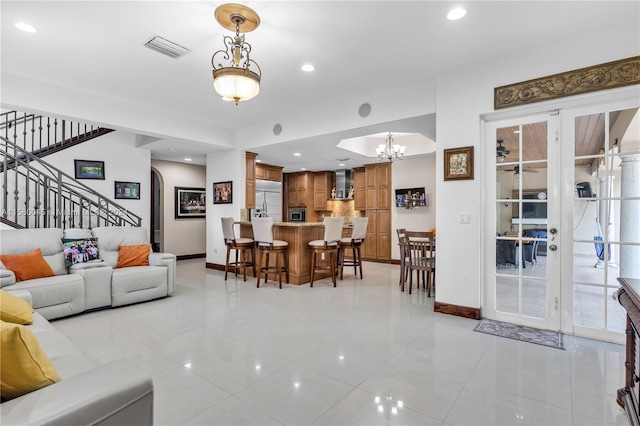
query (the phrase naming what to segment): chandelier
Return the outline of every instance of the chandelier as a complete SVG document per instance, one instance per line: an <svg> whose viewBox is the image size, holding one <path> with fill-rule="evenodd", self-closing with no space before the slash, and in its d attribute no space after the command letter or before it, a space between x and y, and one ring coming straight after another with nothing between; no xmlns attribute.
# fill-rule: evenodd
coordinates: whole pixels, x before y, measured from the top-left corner
<svg viewBox="0 0 640 426"><path fill-rule="evenodd" d="M403 158L406 147L395 143L391 133L388 133L386 144L380 144L376 149L376 153L379 160L386 160L393 161L393 159L401 159Z"/></svg>
<svg viewBox="0 0 640 426"><path fill-rule="evenodd" d="M222 27L231 30L235 30L235 37L224 35L223 40L226 49L216 51L212 57L214 87L217 93L227 100L233 100L237 106L240 101L248 100L258 95L260 90L261 70L257 63L250 58L251 46L245 39L245 35L240 33L241 29L244 33L252 31L260 25L260 19L256 12L247 6L232 3L219 6L215 11L215 18ZM250 65L255 65L257 73L250 69ZM219 60L227 62L227 66L223 66L221 62L215 63Z"/></svg>

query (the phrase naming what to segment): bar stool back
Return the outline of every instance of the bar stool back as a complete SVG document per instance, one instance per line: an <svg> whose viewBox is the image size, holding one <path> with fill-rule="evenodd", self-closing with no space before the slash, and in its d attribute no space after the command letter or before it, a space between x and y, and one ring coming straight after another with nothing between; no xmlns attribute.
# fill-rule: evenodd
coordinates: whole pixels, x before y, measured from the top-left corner
<svg viewBox="0 0 640 426"><path fill-rule="evenodd" d="M363 246L366 234L368 223L368 217L353 217L352 220L353 227L351 237L346 237L341 239L339 253L339 259L340 279L343 279L343 272L344 266L354 266L354 275L357 275L357 267L359 267L360 276L361 280L363 277L361 255L361 247ZM345 251L351 248L351 259L347 258L345 260Z"/></svg>
<svg viewBox="0 0 640 426"><path fill-rule="evenodd" d="M285 273L286 283L289 283L288 254L288 243L285 241L273 239L273 217L267 217L265 218L252 218L252 224L254 239L259 252L258 263L257 287L260 287L260 276L264 273L265 284L268 280L268 276L270 273L278 275L279 288L282 289L282 274ZM269 266L269 254L276 254L275 266Z"/></svg>
<svg viewBox="0 0 640 426"><path fill-rule="evenodd" d="M311 272L310 287L313 287L314 278L315 272L326 270L330 270L333 284L335 288L336 286L337 253L339 248L342 235L342 230L344 222L344 217L324 217L324 240L314 240L308 243L308 245L312 253L311 264ZM325 254L329 264L324 267L316 266L316 262L318 254Z"/></svg>
<svg viewBox="0 0 640 426"><path fill-rule="evenodd" d="M227 280L228 271L230 267L235 268L235 274L237 277L239 265L242 265L243 275L244 281L246 281L246 266L252 266L254 277L256 273L253 251L254 245L254 240L249 238L236 238L234 230L234 218L230 217L221 217L224 241L227 248L225 268L225 280ZM231 250L235 250L235 261L230 263L230 258ZM240 262L238 258L240 254Z"/></svg>

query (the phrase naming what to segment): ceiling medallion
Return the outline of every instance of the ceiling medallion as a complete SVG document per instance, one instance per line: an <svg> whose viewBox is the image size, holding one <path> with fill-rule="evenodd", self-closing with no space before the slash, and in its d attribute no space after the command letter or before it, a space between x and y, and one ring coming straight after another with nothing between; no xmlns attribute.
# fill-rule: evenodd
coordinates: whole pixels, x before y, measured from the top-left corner
<svg viewBox="0 0 640 426"><path fill-rule="evenodd" d="M391 133L388 133L386 144L380 144L376 149L376 153L380 161L385 160L392 161L395 159L401 159L403 158L406 147L395 143Z"/></svg>
<svg viewBox="0 0 640 426"><path fill-rule="evenodd" d="M260 25L260 19L256 12L247 6L232 3L219 6L215 11L215 18L221 26L236 32L234 37L224 35L223 40L226 49L216 51L213 55L211 60L213 71L214 88L224 99L233 100L237 106L240 101L248 100L258 95L260 90L261 70L258 64L250 58L251 46L245 39L245 35L240 33L246 33L252 31ZM215 63L218 61L228 61L225 67L221 62ZM255 65L256 71L249 69L251 65Z"/></svg>

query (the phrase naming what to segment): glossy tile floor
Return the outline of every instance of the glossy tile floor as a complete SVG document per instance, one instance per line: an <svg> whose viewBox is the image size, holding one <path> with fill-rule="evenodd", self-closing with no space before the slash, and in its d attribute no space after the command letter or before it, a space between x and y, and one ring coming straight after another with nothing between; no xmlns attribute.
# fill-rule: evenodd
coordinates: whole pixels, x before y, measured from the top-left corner
<svg viewBox="0 0 640 426"><path fill-rule="evenodd" d="M154 378L156 425L381 425L392 424L417 425L592 425L629 424L622 410L615 402L616 390L623 385L624 347L565 335L565 351L474 332L477 321L433 312L434 299L421 290L411 295L398 291L398 265L366 263L364 281L349 275L333 289L328 278L305 286L288 286L280 290L270 282L268 287L255 289L255 281L224 280L222 272L205 269L204 260L178 261L176 294L169 298L53 321L54 326L69 337L100 365L121 358L132 358Z"/></svg>

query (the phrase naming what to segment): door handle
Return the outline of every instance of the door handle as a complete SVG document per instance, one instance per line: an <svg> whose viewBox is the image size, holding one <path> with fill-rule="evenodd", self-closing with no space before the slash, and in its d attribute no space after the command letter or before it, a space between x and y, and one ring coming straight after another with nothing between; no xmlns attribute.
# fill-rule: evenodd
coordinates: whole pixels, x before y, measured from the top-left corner
<svg viewBox="0 0 640 426"><path fill-rule="evenodd" d="M555 244L551 244L549 247L550 252L551 251L555 251L557 250L557 246Z"/></svg>

